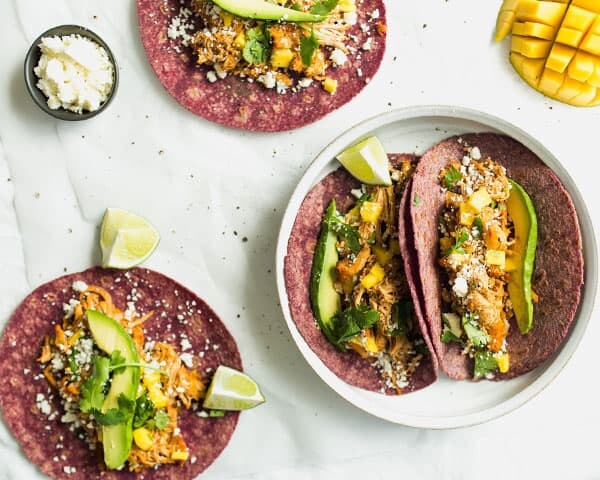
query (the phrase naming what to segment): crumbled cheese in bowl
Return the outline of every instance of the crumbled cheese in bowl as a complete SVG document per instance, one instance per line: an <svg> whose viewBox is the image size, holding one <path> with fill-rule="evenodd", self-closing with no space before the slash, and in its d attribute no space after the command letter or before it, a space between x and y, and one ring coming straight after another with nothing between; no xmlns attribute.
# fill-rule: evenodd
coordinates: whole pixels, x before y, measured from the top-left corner
<svg viewBox="0 0 600 480"><path fill-rule="evenodd" d="M115 80L115 73L113 65L105 49L93 40L77 35L43 37L39 46L42 54L34 72L38 78L37 86L44 94L48 98L47 103L50 108L54 110L61 108L77 113L98 110L107 100L112 91Z"/></svg>

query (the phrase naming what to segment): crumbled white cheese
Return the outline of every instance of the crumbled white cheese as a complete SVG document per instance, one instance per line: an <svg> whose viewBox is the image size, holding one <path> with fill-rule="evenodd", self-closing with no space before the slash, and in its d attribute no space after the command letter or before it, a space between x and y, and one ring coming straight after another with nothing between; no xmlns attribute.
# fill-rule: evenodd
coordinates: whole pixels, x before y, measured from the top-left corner
<svg viewBox="0 0 600 480"><path fill-rule="evenodd" d="M172 17L166 33L169 39L175 40L180 39L183 46L189 46L194 37L193 32L195 27L193 22L191 20L192 12L189 8L181 7L178 14Z"/></svg>
<svg viewBox="0 0 600 480"><path fill-rule="evenodd" d="M72 287L73 290L80 293L85 291L86 289L87 291L88 286L85 282L80 280L77 280L73 282Z"/></svg>
<svg viewBox="0 0 600 480"><path fill-rule="evenodd" d="M380 15L379 9L376 9L370 13L370 18L373 20L377 19L381 16Z"/></svg>
<svg viewBox="0 0 600 480"><path fill-rule="evenodd" d="M356 12L346 12L348 13L344 13L343 18L345 23L349 25L355 25L357 22L358 17Z"/></svg>
<svg viewBox="0 0 600 480"><path fill-rule="evenodd" d="M341 50L337 48L336 48L331 52L330 57L330 59L334 65L339 66L343 66L346 62L348 59L347 55Z"/></svg>
<svg viewBox="0 0 600 480"><path fill-rule="evenodd" d="M38 393L36 396L36 406L40 412L46 415L50 415L51 413L51 407L48 401L47 401L42 393Z"/></svg>
<svg viewBox="0 0 600 480"><path fill-rule="evenodd" d="M70 299L68 305L67 303L63 304L63 311L66 317L66 318L70 318L73 316L75 307L80 303L78 300L74 299Z"/></svg>
<svg viewBox="0 0 600 480"><path fill-rule="evenodd" d="M224 70L222 66L217 63L214 64L214 69L216 74L218 78L223 79L227 77L228 73L226 70Z"/></svg>
<svg viewBox="0 0 600 480"><path fill-rule="evenodd" d="M217 75L214 70L209 70L206 75L207 79L210 83L213 83L217 81Z"/></svg>
<svg viewBox="0 0 600 480"><path fill-rule="evenodd" d="M43 37L39 46L42 54L34 71L39 80L36 86L48 97L47 104L52 109L62 108L78 113L97 110L107 99L112 90L114 83L114 68L105 49L94 41L79 35Z"/></svg>
<svg viewBox="0 0 600 480"><path fill-rule="evenodd" d="M272 71L271 73L270 71L258 77L258 81L263 84L266 88L270 89L275 87L277 82L276 81L275 76Z"/></svg>
<svg viewBox="0 0 600 480"><path fill-rule="evenodd" d="M180 355L180 359L188 368L192 368L193 366L193 356L189 353L183 353Z"/></svg>
<svg viewBox="0 0 600 480"><path fill-rule="evenodd" d="M283 82L278 80L276 83L276 89L278 94L285 94L288 88L288 86Z"/></svg>
<svg viewBox="0 0 600 480"><path fill-rule="evenodd" d="M363 44L361 48L366 51L371 50L372 44L372 39L370 36Z"/></svg>
<svg viewBox="0 0 600 480"><path fill-rule="evenodd" d="M310 86L313 82L313 79L309 78L303 78L298 81L298 86L302 88L306 88Z"/></svg>
<svg viewBox="0 0 600 480"><path fill-rule="evenodd" d="M470 151L470 155L472 159L477 160L481 159L481 153L479 148L477 147L472 147Z"/></svg>
<svg viewBox="0 0 600 480"><path fill-rule="evenodd" d="M192 347L192 345L187 338L183 338L180 342L181 350L185 352L186 351L191 349Z"/></svg>
<svg viewBox="0 0 600 480"><path fill-rule="evenodd" d="M457 297L461 298L466 296L468 292L468 285L466 279L462 277L457 277L452 288Z"/></svg>

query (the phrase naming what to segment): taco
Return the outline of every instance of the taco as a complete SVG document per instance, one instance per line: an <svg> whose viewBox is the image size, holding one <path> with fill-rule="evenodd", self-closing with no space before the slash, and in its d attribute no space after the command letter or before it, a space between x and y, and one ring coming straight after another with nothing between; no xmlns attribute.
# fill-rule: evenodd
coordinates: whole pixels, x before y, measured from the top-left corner
<svg viewBox="0 0 600 480"><path fill-rule="evenodd" d="M0 385L0 403L5 421L27 456L44 473L53 478L131 478L192 479L209 466L226 446L237 424L238 412L225 413L221 418L210 418L199 403L215 369L222 364L241 370L241 360L235 341L210 307L188 289L162 274L143 268L121 271L92 268L83 272L64 276L38 287L18 307L5 328L1 342L0 366L7 380ZM144 368L134 367L135 362L143 362Z"/></svg>
<svg viewBox="0 0 600 480"><path fill-rule="evenodd" d="M557 350L568 332L578 307L583 281L582 241L576 212L570 196L555 174L535 154L513 139L498 134L470 134L450 138L433 147L423 155L413 176L410 197L401 216L402 229L411 232L412 254L404 257L405 265L412 266L418 273L415 285L422 299L422 312L443 373L454 379L485 378L499 380L519 376L536 368Z"/></svg>
<svg viewBox="0 0 600 480"><path fill-rule="evenodd" d="M419 306L413 303L408 280L403 270L398 241L397 218L400 201L407 179L413 171L416 159L413 155L394 155L390 155L392 186L363 186L344 169L340 168L323 179L308 193L301 205L289 238L284 267L285 282L292 319L307 344L329 369L348 384L368 390L389 394L409 393L429 385L437 379L437 362L427 335L425 325L415 313ZM314 290L317 277L332 279L330 289L323 298ZM322 261L329 254L323 248L329 229L332 233L327 248L335 252L333 261L328 257L329 266ZM327 304L333 302L334 308L327 313Z"/></svg>
<svg viewBox="0 0 600 480"><path fill-rule="evenodd" d="M277 21L266 21L247 18L251 12L242 11L244 2L232 0L184 0L137 0L138 17L142 41L151 65L163 86L180 104L195 114L226 126L257 131L281 131L294 129L313 122L348 102L364 88L377 72L384 54L386 39L386 24L385 7L382 0L287 0L269 8L280 9L287 6L284 16ZM309 22L291 21L295 14L315 17ZM219 7L217 2L232 11L238 9L236 15ZM267 3L259 0L252 0L250 6Z"/></svg>

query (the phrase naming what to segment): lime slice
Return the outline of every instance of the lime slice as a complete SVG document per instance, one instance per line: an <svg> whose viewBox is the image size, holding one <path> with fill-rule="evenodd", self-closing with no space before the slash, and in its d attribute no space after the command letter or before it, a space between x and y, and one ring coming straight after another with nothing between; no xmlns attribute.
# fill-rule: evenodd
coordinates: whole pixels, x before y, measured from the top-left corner
<svg viewBox="0 0 600 480"><path fill-rule="evenodd" d="M145 219L126 210L108 207L103 218L100 234L100 244L102 252L102 263L103 267L126 269L140 264L150 256L158 244L160 237L156 229Z"/></svg>
<svg viewBox="0 0 600 480"><path fill-rule="evenodd" d="M265 400L257 384L247 375L234 369L224 366L219 366L216 371L207 392L203 405L204 409L229 410L234 410L236 411L249 409L265 402Z"/></svg>
<svg viewBox="0 0 600 480"><path fill-rule="evenodd" d="M381 143L377 137L370 137L365 140L349 148L336 157L344 167L357 179L363 183L374 185L391 185L391 180L389 170L389 162L388 157Z"/></svg>

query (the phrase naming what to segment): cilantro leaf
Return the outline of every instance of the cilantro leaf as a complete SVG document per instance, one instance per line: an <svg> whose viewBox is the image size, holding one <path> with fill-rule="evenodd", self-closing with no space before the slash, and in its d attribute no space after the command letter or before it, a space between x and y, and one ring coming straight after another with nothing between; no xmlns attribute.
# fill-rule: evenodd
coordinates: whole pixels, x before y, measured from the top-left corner
<svg viewBox="0 0 600 480"><path fill-rule="evenodd" d="M109 378L109 359L105 357L95 356L93 359L93 369L91 375L82 383L80 388L81 398L79 405L80 410L85 413L95 409L99 410L102 406L105 397L104 388Z"/></svg>
<svg viewBox="0 0 600 480"><path fill-rule="evenodd" d="M479 351L475 353L474 376L475 379L480 378L485 378L489 374L496 372L498 369L498 365L495 358L491 352L487 351Z"/></svg>
<svg viewBox="0 0 600 480"><path fill-rule="evenodd" d="M288 8L291 8L292 10L301 11L302 11L302 8L300 4L299 3L295 3Z"/></svg>
<svg viewBox="0 0 600 480"><path fill-rule="evenodd" d="M400 301L392 306L392 318L396 325L395 329L388 333L392 336L406 336L410 331L410 325L412 324L414 316L414 304L410 301Z"/></svg>
<svg viewBox="0 0 600 480"><path fill-rule="evenodd" d="M311 30L311 36L302 36L300 40L300 53L303 65L308 67L311 65L314 53L319 47L319 42L314 33L314 30Z"/></svg>
<svg viewBox="0 0 600 480"><path fill-rule="evenodd" d="M246 42L243 49L242 56L249 64L264 64L269 57L271 48L269 40L262 27L256 27L248 30L246 33Z"/></svg>
<svg viewBox="0 0 600 480"><path fill-rule="evenodd" d="M420 198L416 193L413 197L412 204L413 206L417 206L421 203L421 199Z"/></svg>
<svg viewBox="0 0 600 480"><path fill-rule="evenodd" d="M482 330L475 319L473 315L467 314L462 317L462 325L465 332L468 338L473 345L477 347L483 347L487 344L489 340L489 336Z"/></svg>
<svg viewBox="0 0 600 480"><path fill-rule="evenodd" d="M359 197L356 203L356 206L360 206L359 207L364 204L364 203L372 200L372 195L371 195L368 193L363 193L360 198Z"/></svg>
<svg viewBox="0 0 600 480"><path fill-rule="evenodd" d="M447 170L447 171L444 176L444 183L446 188L448 189L452 187L455 183L462 179L462 175L461 172L452 166Z"/></svg>
<svg viewBox="0 0 600 480"><path fill-rule="evenodd" d="M115 350L111 353L110 358L110 367L114 369L114 368L119 366L125 363L126 359L122 356L120 351L119 350Z"/></svg>
<svg viewBox="0 0 600 480"><path fill-rule="evenodd" d="M95 420L101 425L105 426L126 423L132 416L134 412L136 402L127 398L122 393L118 398L118 408L109 408L106 412L102 412L99 408L92 408L89 412L93 414Z"/></svg>
<svg viewBox="0 0 600 480"><path fill-rule="evenodd" d="M170 422L170 418L164 409L157 409L152 419L148 420L144 426L149 429L154 429L163 430L168 426Z"/></svg>
<svg viewBox="0 0 600 480"><path fill-rule="evenodd" d="M310 8L309 12L313 14L318 15L324 16L331 12L338 4L338 0L319 0Z"/></svg>
<svg viewBox="0 0 600 480"><path fill-rule="evenodd" d="M483 223L481 218L480 217L476 217L473 221L472 227L473 226L477 231L477 237L481 237L481 236L483 232Z"/></svg>
<svg viewBox="0 0 600 480"><path fill-rule="evenodd" d="M448 327L444 327L440 340L444 343L449 343L453 341L462 344L464 344L463 340L459 337L454 334Z"/></svg>
<svg viewBox="0 0 600 480"><path fill-rule="evenodd" d="M337 314L332 318L331 323L330 333L329 337L337 348L344 350L347 341L358 334L363 330L372 326L379 320L379 313L365 305L360 305L356 307L353 306Z"/></svg>
<svg viewBox="0 0 600 480"><path fill-rule="evenodd" d="M136 401L133 423L133 427L134 429L142 427L148 420L152 414L155 408L153 403L145 391Z"/></svg>
<svg viewBox="0 0 600 480"><path fill-rule="evenodd" d="M465 229L461 229L456 232L455 241L455 245L443 251L443 255L447 255L455 253L458 254L464 254L465 252L463 245L469 238L469 232Z"/></svg>
<svg viewBox="0 0 600 480"><path fill-rule="evenodd" d="M217 410L211 409L209 412L209 417L224 417L225 413L225 411L223 410Z"/></svg>
<svg viewBox="0 0 600 480"><path fill-rule="evenodd" d="M353 254L358 254L362 248L360 242L360 235L357 229L347 224L338 216L337 211L332 215L326 217L325 221L328 222L328 226L338 235L344 238L348 247Z"/></svg>

